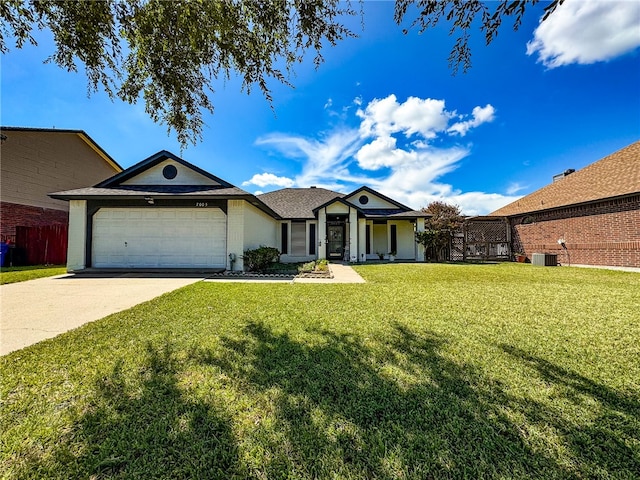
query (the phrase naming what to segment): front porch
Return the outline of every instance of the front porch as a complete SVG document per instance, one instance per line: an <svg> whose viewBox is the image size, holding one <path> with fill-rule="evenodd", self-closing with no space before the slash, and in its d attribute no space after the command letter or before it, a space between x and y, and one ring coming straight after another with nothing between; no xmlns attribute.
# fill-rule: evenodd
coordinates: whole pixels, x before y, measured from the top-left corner
<svg viewBox="0 0 640 480"><path fill-rule="evenodd" d="M424 260L424 251L415 241L415 232L424 230L424 214L420 212L409 212L385 214L371 214L340 202L336 202L318 211L318 230L320 237L318 244L318 258L325 258L329 260L353 262L363 262L395 259L399 260L420 261Z"/></svg>

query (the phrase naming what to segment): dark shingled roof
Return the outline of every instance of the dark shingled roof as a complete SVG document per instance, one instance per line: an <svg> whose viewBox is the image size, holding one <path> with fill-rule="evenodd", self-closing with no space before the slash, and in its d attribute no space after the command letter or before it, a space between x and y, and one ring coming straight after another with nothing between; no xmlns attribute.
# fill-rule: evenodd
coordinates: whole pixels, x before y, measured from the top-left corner
<svg viewBox="0 0 640 480"><path fill-rule="evenodd" d="M511 216L574 205L633 194L640 193L640 140L592 164L538 190L491 213L492 216Z"/></svg>
<svg viewBox="0 0 640 480"><path fill-rule="evenodd" d="M344 194L326 189L313 187L315 188L287 188L259 195L256 197L277 213L283 218L288 219L314 219L315 217L313 210L318 207L336 198L341 198L345 196Z"/></svg>
<svg viewBox="0 0 640 480"><path fill-rule="evenodd" d="M156 196L177 197L219 197L242 196L252 196L247 192L237 187L223 188L208 186L180 186L182 185L170 186L131 185L129 186L121 186L113 188L103 187L90 187L64 191L48 194L53 198L66 200L77 199L132 197Z"/></svg>

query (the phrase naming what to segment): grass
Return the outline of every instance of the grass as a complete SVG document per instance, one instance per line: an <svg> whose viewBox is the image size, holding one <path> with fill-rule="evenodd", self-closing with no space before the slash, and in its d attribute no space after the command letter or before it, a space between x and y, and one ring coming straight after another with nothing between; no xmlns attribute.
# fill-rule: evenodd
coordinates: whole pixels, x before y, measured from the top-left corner
<svg viewBox="0 0 640 480"><path fill-rule="evenodd" d="M3 267L0 270L0 284L7 284L21 282L34 279L58 275L66 273L66 267L62 266L39 265L37 266Z"/></svg>
<svg viewBox="0 0 640 480"><path fill-rule="evenodd" d="M521 264L482 265L389 264L356 267L369 283L352 285L197 283L0 359L2 383L0 478L255 478L273 479L578 478L638 478L640 467L640 274L575 268L547 268Z"/></svg>

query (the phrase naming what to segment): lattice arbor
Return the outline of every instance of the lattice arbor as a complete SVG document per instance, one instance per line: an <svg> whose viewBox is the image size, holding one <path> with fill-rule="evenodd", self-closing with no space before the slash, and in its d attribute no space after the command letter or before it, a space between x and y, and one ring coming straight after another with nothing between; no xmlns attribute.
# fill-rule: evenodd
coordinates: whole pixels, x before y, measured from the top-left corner
<svg viewBox="0 0 640 480"><path fill-rule="evenodd" d="M505 217L476 217L465 220L462 229L455 233L452 239L450 258L453 261L476 261L499 260L511 260L511 233L508 221Z"/></svg>

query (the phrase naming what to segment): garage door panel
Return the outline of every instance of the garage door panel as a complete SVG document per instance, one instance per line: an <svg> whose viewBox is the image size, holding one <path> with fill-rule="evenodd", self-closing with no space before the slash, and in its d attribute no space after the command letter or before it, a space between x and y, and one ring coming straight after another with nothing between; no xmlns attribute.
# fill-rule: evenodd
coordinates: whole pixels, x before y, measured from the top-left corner
<svg viewBox="0 0 640 480"><path fill-rule="evenodd" d="M224 268L226 264L226 215L219 209L163 208L102 208L94 215L92 234L92 266L99 268Z"/></svg>

